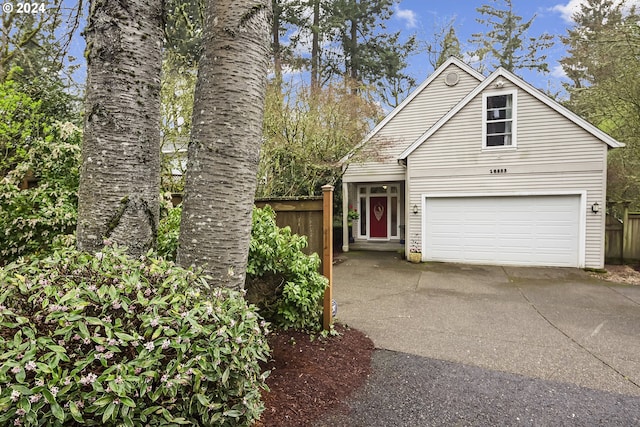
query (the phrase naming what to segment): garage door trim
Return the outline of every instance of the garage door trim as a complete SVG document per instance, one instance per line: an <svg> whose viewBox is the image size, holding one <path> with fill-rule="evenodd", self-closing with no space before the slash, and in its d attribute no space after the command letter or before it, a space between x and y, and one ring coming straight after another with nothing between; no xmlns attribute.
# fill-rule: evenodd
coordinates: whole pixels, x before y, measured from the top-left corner
<svg viewBox="0 0 640 427"><path fill-rule="evenodd" d="M426 256L426 232L425 221L427 199L440 198L472 198L495 197L513 197L558 196L579 196L579 202L578 253L578 268L584 268L586 261L586 219L587 211L586 206L587 192L583 190L569 190L565 191L525 192L476 193L457 193L453 192L441 193L425 193L421 194L421 213L420 217L422 261L427 261Z"/></svg>

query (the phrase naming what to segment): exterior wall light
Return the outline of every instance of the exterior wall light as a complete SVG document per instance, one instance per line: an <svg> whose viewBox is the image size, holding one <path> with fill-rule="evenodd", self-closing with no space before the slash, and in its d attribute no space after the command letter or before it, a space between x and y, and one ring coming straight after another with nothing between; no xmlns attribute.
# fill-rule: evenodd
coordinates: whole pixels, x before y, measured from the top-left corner
<svg viewBox="0 0 640 427"><path fill-rule="evenodd" d="M418 214L418 207L415 203L413 207L413 212L414 214Z"/></svg>
<svg viewBox="0 0 640 427"><path fill-rule="evenodd" d="M592 205L591 209L594 214L597 214L600 210L600 206L598 202L596 202Z"/></svg>

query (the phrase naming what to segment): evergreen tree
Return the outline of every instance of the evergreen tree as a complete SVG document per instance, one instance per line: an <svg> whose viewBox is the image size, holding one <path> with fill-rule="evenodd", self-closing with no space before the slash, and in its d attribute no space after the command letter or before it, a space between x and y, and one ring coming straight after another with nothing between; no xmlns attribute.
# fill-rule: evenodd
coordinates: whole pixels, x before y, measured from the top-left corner
<svg viewBox="0 0 640 427"><path fill-rule="evenodd" d="M460 42L457 36L454 25L454 19L450 19L447 23L436 28L432 41L425 44L425 48L428 59L433 68L437 68L445 62L449 58L453 56L460 58L462 57Z"/></svg>
<svg viewBox="0 0 640 427"><path fill-rule="evenodd" d="M332 5L331 19L335 34L335 39L341 50L341 64L333 64L332 72L343 76L351 80L355 92L360 85L373 85L379 88L385 86L384 79L410 79L403 71L406 66L406 58L416 47L415 37L411 37L405 42L400 42L400 32L392 33L386 32L385 22L390 19L393 13L394 0L377 0L373 1L355 0L336 0Z"/></svg>
<svg viewBox="0 0 640 427"><path fill-rule="evenodd" d="M573 81L573 85L567 85L569 96L568 107L620 141L626 144L625 148L612 151L609 156L608 200L630 203L632 209L640 209L640 78L640 24L640 16L635 8L613 1L588 0L574 16L575 25L562 40L567 46L568 55L561 62L566 73Z"/></svg>
<svg viewBox="0 0 640 427"><path fill-rule="evenodd" d="M488 61L487 65L492 69L502 67L512 72L522 69L528 69L548 72L547 56L545 51L553 45L553 36L545 33L535 37L528 36L528 31L536 16L523 23L523 18L515 13L511 0L492 0L492 4L487 4L475 9L483 16L475 20L489 29L485 33L473 33L470 43L478 47L472 54L482 62Z"/></svg>
<svg viewBox="0 0 640 427"><path fill-rule="evenodd" d="M616 53L606 49L594 49L594 47L600 45L606 41L602 38L609 37L623 22L622 3L614 0L588 0L581 4L579 11L573 15L574 27L569 29L567 35L560 38L567 47L567 56L562 58L560 62L567 77L572 80L574 88L581 88L596 82L611 72L605 68L613 61L611 55Z"/></svg>

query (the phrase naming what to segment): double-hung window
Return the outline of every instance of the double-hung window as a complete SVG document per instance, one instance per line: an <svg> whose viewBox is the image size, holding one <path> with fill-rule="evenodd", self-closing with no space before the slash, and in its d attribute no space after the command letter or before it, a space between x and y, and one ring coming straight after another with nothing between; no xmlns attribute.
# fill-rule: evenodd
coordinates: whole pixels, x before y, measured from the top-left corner
<svg viewBox="0 0 640 427"><path fill-rule="evenodd" d="M516 91L511 92L489 93L483 95L483 115L484 119L483 138L483 148L502 147L516 147L515 132Z"/></svg>

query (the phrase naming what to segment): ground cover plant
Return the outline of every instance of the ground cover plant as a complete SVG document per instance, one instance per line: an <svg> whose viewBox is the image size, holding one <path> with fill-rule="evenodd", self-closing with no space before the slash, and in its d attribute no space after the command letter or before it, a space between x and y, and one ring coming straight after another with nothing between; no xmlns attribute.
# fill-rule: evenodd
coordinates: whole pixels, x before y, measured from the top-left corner
<svg viewBox="0 0 640 427"><path fill-rule="evenodd" d="M211 289L200 274L178 268L170 262L149 256L131 259L119 248L108 246L94 256L71 249L61 249L40 261L12 263L0 270L0 345L0 425L124 425L128 426L159 425L248 425L258 418L262 410L260 396L265 377L259 365L268 355L265 324L252 307L247 306L242 294L229 290Z"/></svg>

